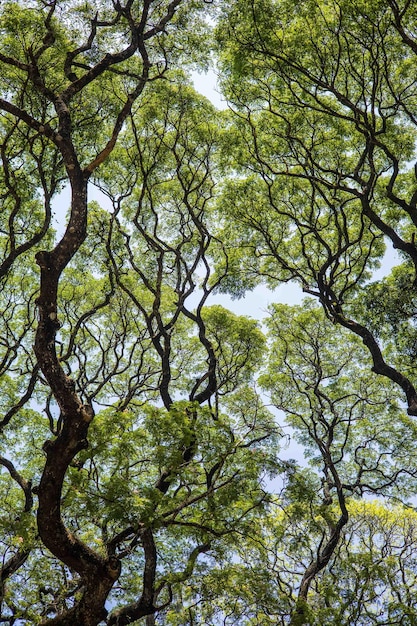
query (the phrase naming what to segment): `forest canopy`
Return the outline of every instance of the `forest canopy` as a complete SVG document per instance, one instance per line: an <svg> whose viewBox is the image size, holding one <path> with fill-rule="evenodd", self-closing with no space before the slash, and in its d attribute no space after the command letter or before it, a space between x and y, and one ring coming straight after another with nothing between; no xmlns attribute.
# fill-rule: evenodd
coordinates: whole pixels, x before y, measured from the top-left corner
<svg viewBox="0 0 417 626"><path fill-rule="evenodd" d="M417 621L417 424L416 354L417 218L417 6L408 0L229 0L16 0L0 4L0 201L0 431L0 623L10 626L121 626L135 623L150 626L332 626L414 625ZM214 68L227 109L219 110L196 90L191 76ZM268 288L271 304L261 321L246 314L255 287ZM278 300L276 287L297 285L306 297L295 306ZM226 307L224 293L235 298L233 310Z"/></svg>

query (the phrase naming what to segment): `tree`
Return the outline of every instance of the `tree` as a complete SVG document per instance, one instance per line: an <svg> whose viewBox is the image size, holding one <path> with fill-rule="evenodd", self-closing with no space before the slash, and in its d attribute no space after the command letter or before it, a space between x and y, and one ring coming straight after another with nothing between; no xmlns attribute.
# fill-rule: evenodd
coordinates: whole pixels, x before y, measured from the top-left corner
<svg viewBox="0 0 417 626"><path fill-rule="evenodd" d="M346 526L333 563L313 583L304 623L324 626L352 624L356 626L392 624L414 624L416 619L415 570L416 528L415 511L397 506L388 509L378 501L349 503L349 521ZM278 503L262 533L249 538L240 553L240 561L216 567L189 587L189 593L194 602L189 601L189 606L171 617L169 624L207 624L211 626L219 623L270 626L278 624L283 626L289 623L294 605L294 591L302 576L302 565L308 562L314 552L313 541L320 541L319 513L314 523L310 509L298 510L298 518L288 515L288 504L284 510ZM198 603L197 598L211 597L217 600Z"/></svg>
<svg viewBox="0 0 417 626"><path fill-rule="evenodd" d="M390 363L390 356L367 326L367 318L359 304L359 292L369 281L384 252L384 240L400 251L409 270L408 293L413 295L416 252L413 231L415 222L414 169L410 167L415 155L414 80L411 75L415 54L414 40L409 33L416 18L414 5L391 2L303 2L293 8L286 2L233 3L219 31L222 45L225 89L235 107L233 138L237 141L236 166L251 172L245 179L241 175L227 190L227 198L238 198L234 210L243 228L251 226L253 241L248 271L261 272L273 283L297 279L306 292L318 297L330 319L359 335L372 355L374 372L390 379L402 388L407 401L409 414L414 415L416 394L412 379ZM238 201L249 196L250 203Z"/></svg>
<svg viewBox="0 0 417 626"><path fill-rule="evenodd" d="M228 143L234 158L226 163L230 177L224 184L218 212L229 248L229 275L223 286L239 296L262 280L272 286L296 280L304 292L318 299L331 325L320 322L321 331L327 332L325 345L320 341L313 350L308 305L304 320L297 311L274 312L276 345L281 355L268 383L273 402L286 413L307 448L318 447L326 486L329 474L336 472L338 480L330 479L337 492L340 514L332 532L324 534L306 566L297 591L299 606L289 619L293 623L323 623L304 602L321 567L336 567L336 555L349 518L345 487L354 483L340 481L340 462L352 471L352 458L385 474L396 455L386 439L376 456L370 450L388 426L390 441L414 440L414 421L408 420L403 435L398 435L405 423L399 408L405 401L409 417L417 415L415 376L415 317L416 251L414 231L416 222L415 161L416 128L414 67L416 47L414 35L416 12L413 3L309 0L299 3L236 0L225 9L217 31L223 87L232 108L228 120ZM366 394L345 389L342 369L327 382L321 368L330 351L335 357L333 370L348 364L337 348L340 342L352 358L341 328L359 337L370 355L368 389L374 388L377 394L371 402L385 426L377 434L368 432L368 441L350 449L350 425L358 406L354 401L339 414L341 398L357 397L359 404L365 401ZM373 275L384 258L386 246L400 252L401 265L378 282ZM359 613L357 617L337 617L344 623L375 618ZM394 623L414 623L404 608ZM308 356L311 369L308 377L299 362ZM383 414L399 400L395 417ZM401 471L409 469L408 458L400 461ZM369 405L364 412L378 421Z"/></svg>
<svg viewBox="0 0 417 626"><path fill-rule="evenodd" d="M185 583L180 604L167 611L166 624L204 624L283 625L413 624L415 620L415 511L407 502L414 498L417 461L414 449L415 423L393 399L395 388L389 381L384 383L369 371L367 351L358 338L345 330L332 336L332 324L310 298L300 306L273 305L268 323L272 345L267 370L259 382L269 391L274 405L286 414L287 423L305 451L306 463L289 460L280 462L280 486L266 513L246 530L243 540L233 545L233 561L227 555L206 572L196 572Z"/></svg>
<svg viewBox="0 0 417 626"><path fill-rule="evenodd" d="M55 1L7 2L2 7L1 97L2 297L1 384L3 403L2 516L1 622L73 625L127 624L160 611L173 600L177 586L191 574L202 555L226 549L223 539L249 524L269 499L258 480L276 429L252 385L254 366L264 350L264 339L256 323L205 303L222 276L212 281L209 260L213 248L223 255L221 243L211 234L210 207L215 180L211 164L218 142L212 106L194 93L179 64L192 63L204 50L206 3L189 1L80 3ZM63 234L53 232L53 199L65 184L71 189L71 204ZM109 210L87 201L92 180L109 197Z"/></svg>
<svg viewBox="0 0 417 626"><path fill-rule="evenodd" d="M311 519L303 514L310 526L308 544L318 531L317 543L302 574L297 593L298 597L291 615L290 624L304 624L309 611L307 601L310 589L318 575L333 559L346 532L345 528L349 520L349 503L355 508L352 497L369 493L405 501L411 499L414 493L414 478L417 472L414 449L415 424L411 417L404 415L392 385L379 380L369 371L368 356L361 342L347 332L332 333L332 325L321 311L306 300L303 307L274 306L268 324L274 339L267 374L263 378L264 387L269 388L274 405L285 412L288 421L303 446L312 468L320 469L322 499L320 505L313 486L310 493L298 494L298 500L311 506ZM313 608L314 619L310 618L308 623L320 623L320 619ZM338 568L339 555L332 566ZM363 541L360 530L357 541ZM292 493L290 485L285 497Z"/></svg>

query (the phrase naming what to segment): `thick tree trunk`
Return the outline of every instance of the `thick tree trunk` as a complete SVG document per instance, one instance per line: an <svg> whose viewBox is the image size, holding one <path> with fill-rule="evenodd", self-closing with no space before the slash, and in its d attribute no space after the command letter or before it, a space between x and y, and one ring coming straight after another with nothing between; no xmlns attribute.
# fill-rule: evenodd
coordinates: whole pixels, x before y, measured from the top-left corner
<svg viewBox="0 0 417 626"><path fill-rule="evenodd" d="M38 300L39 320L35 343L35 350L39 365L52 391L61 411L62 427L55 440L45 442L46 461L42 477L37 490L39 505L37 518L40 537L45 546L60 560L80 575L83 585L83 596L79 603L67 613L44 623L65 626L95 626L107 616L104 607L107 596L120 573L120 562L114 557L106 558L93 551L66 528L61 517L61 497L63 484L68 467L78 452L88 446L87 437L89 426L93 418L93 408L83 404L77 394L72 380L66 376L57 356L55 346L56 333L60 325L58 317L58 286L62 272L85 239L87 215L87 181L80 169L75 173L72 158L68 168L72 189L71 217L65 234L53 251L37 253L37 259L41 272L41 288ZM69 149L63 152L73 156Z"/></svg>

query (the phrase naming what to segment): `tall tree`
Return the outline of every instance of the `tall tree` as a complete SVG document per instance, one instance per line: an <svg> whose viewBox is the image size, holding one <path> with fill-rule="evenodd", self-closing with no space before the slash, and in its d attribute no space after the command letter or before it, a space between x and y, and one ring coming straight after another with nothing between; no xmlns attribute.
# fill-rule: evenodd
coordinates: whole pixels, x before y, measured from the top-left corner
<svg viewBox="0 0 417 626"><path fill-rule="evenodd" d="M416 220L416 146L415 37L416 7L410 2L331 1L309 0L294 4L283 1L235 1L225 8L218 30L222 84L231 105L227 149L234 157L226 163L231 177L224 184L218 212L229 248L229 275L223 286L238 296L262 280L273 286L296 280L305 293L318 298L330 323L318 322L327 339L323 344L311 330L311 312L307 305L304 319L297 311L274 312L275 347L280 357L267 382L273 402L286 412L288 421L303 432L302 445L319 449L325 486L329 472L339 476L330 482L337 492L340 514L329 531L323 535L297 587L298 604L288 619L294 624L317 622L304 602L320 569L333 564L349 517L345 488L353 483L340 478L340 463L348 462L349 472L359 463L358 478L367 467L389 476L392 460L398 458L400 471L408 471L413 449L401 460L389 443L415 439L414 422L401 415L401 408L391 417L384 412L400 399L411 418L417 415L415 371L415 297L417 252L414 235ZM342 371L328 379L323 366L330 353L336 358L332 368L342 367L350 352L343 328L360 338L370 355L368 388L377 394L363 412L375 422L382 418L384 426L348 453L352 420L358 406L345 386ZM401 264L387 277L376 282L374 273L384 259L385 250L399 250ZM339 402L351 396L352 400L341 412ZM410 619L404 608L396 623ZM354 394L360 404L366 397L358 389ZM366 419L351 431L359 435ZM386 423L391 433L382 443ZM345 346L346 355L340 354L338 344ZM398 476L395 470L391 477L395 484ZM303 370L308 360L310 375ZM360 361L368 363L363 352Z"/></svg>
<svg viewBox="0 0 417 626"><path fill-rule="evenodd" d="M288 2L253 1L232 3L218 31L223 56L224 86L235 112L233 137L237 144L235 166L251 173L246 177L238 176L228 188L226 204L237 217L242 228L251 227L253 238L245 241L251 256L246 262L248 274L261 272L273 283L296 279L306 292L318 297L330 319L359 335L370 352L375 372L390 379L402 389L411 415L416 415L417 398L414 377L393 362L389 350L369 325L365 310L359 306L360 294L384 254L384 241L400 252L408 270L407 290L411 299L415 290L415 271L417 256L414 233L416 218L415 173L414 169L416 132L414 67L416 46L412 33L416 15L413 3L350 1L304 1L292 7Z"/></svg>
<svg viewBox="0 0 417 626"><path fill-rule="evenodd" d="M313 626L352 625L356 626L411 625L415 623L417 602L415 582L416 576L416 520L414 511L399 506L386 509L379 500L349 503L349 521L345 528L332 565L313 581L304 622ZM246 539L245 546L236 549L240 557L233 562L225 562L196 579L189 579L183 604L168 612L166 623L177 626L204 624L211 626L238 623L243 625L282 626L289 624L294 607L294 598L302 573L302 568L315 556L314 543L320 541L323 520L318 508L314 520L309 507L302 509L296 501L288 502L283 509L278 502L262 532L258 531ZM305 496L309 493L307 481L303 480L303 491Z"/></svg>
<svg viewBox="0 0 417 626"><path fill-rule="evenodd" d="M415 496L417 461L414 446L416 426L395 398L396 388L390 381L383 382L369 371L369 355L359 339L346 330L332 334L333 325L311 298L299 306L273 305L268 323L272 344L267 370L260 380L276 408L285 412L287 425L304 450L305 461L291 459L279 462L280 476L269 486L276 494L265 513L246 529L243 540L233 544L233 561L227 553L211 570L194 572L183 586L181 602L167 610L167 623L172 624L196 624L289 625L410 624L415 621L415 512L410 504Z"/></svg>
<svg viewBox="0 0 417 626"><path fill-rule="evenodd" d="M322 571L332 562L332 567L339 567L339 546L347 531L350 506L356 507L355 500L364 494L377 494L381 497L409 502L415 493L414 483L417 472L414 450L415 425L412 417L405 415L400 404L395 398L397 394L393 384L379 379L369 371L369 356L357 337L342 329L337 333L333 333L332 324L311 300L305 300L302 307L273 306L268 324L273 340L268 370L262 381L276 407L284 412L296 438L303 444L305 458L309 459L310 474L307 484L312 485L303 495L301 488L307 476L295 472L284 494L300 508L311 507L310 514L302 513L303 523L311 524L307 544L310 550L310 563L307 554L303 556L299 584L289 623L294 626L319 620L313 607L312 613L308 602L311 588ZM313 489L321 481L321 503ZM311 547L317 532L316 547ZM359 531L358 541L363 540Z"/></svg>
<svg viewBox="0 0 417 626"><path fill-rule="evenodd" d="M50 1L4 2L0 15L2 33L0 119L2 171L1 178L1 384L3 402L2 435L3 556L0 593L2 622L67 625L126 624L157 612L172 601L174 585L189 577L200 555L221 549L222 539L248 523L268 498L257 480L264 463L260 448L276 429L251 385L253 370L264 349L264 339L256 323L205 305L221 276L212 281L208 258L221 244L211 234L209 211L215 180L211 165L217 142L213 108L194 93L179 67L203 55L207 3L187 0L95 3ZM63 233L52 231L53 199L64 184L70 186L71 202ZM86 203L92 178L109 198L109 210Z"/></svg>

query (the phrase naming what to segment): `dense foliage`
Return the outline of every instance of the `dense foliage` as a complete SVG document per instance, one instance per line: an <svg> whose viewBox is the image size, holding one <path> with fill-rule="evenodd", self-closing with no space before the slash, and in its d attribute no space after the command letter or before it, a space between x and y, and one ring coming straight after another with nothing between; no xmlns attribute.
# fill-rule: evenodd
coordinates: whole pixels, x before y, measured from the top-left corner
<svg viewBox="0 0 417 626"><path fill-rule="evenodd" d="M9 0L1 4L0 183L0 388L2 401L0 467L0 622L8 625L113 626L135 623L176 625L339 626L410 625L417 623L416 415L415 356L417 352L415 289L417 284L416 96L417 9L412 2L356 0L229 0L100 0ZM297 283L307 296L300 305L272 304L262 324L245 314L244 299L233 312L223 307L222 292L240 299L258 285L274 287ZM228 111L220 111L194 90L190 72L207 69L214 56ZM297 459L289 458L288 442L296 442ZM399 264L393 268L392 248L400 252Z"/></svg>

